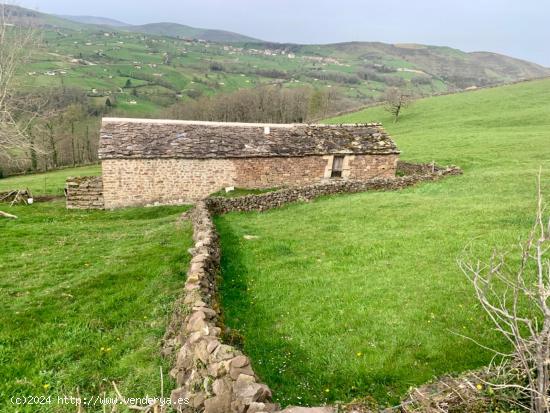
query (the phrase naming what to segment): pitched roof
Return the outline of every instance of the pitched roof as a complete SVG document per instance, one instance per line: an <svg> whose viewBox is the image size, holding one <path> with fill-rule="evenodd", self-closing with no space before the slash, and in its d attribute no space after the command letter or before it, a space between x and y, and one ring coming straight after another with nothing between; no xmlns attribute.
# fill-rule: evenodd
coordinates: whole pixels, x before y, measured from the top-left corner
<svg viewBox="0 0 550 413"><path fill-rule="evenodd" d="M100 159L177 158L233 158L256 157L296 156L336 154L395 154L399 152L392 139L379 124L333 125L227 123L215 122L113 118L104 118L102 124L99 151Z"/></svg>

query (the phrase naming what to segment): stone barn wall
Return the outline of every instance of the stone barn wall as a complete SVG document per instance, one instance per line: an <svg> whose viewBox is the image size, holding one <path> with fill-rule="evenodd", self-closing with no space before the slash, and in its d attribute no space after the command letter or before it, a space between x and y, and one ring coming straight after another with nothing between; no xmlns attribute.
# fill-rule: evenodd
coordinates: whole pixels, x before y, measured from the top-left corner
<svg viewBox="0 0 550 413"><path fill-rule="evenodd" d="M260 189L284 186L295 186L311 184L319 181L323 178L327 164L327 159L321 156L307 156L305 157L265 158L245 158L232 160L235 170L234 186L241 188L246 188L251 189L256 188Z"/></svg>
<svg viewBox="0 0 550 413"><path fill-rule="evenodd" d="M165 204L179 204L188 203L205 197L225 187L233 185L234 167L231 161L220 159L115 159L102 161L102 166L104 181L104 191L105 205L107 209L122 207L143 205L156 203Z"/></svg>
<svg viewBox="0 0 550 413"><path fill-rule="evenodd" d="M333 156L276 157L237 158L229 159L110 159L102 161L105 209L158 203L163 204L174 204L191 203L229 186L251 189L281 187L294 187L314 184L329 180L331 171ZM395 176L397 155L353 155L344 157L343 179L366 180L376 178L390 178Z"/></svg>
<svg viewBox="0 0 550 413"><path fill-rule="evenodd" d="M329 180L334 156L329 154L322 156L291 157L279 158L256 158L236 159L232 160L235 166L235 174L234 186L249 189L260 189L278 187L294 187L314 184ZM390 154L386 155L345 155L342 174L342 179L366 180L376 178L390 178L395 176L398 155Z"/></svg>
<svg viewBox="0 0 550 413"><path fill-rule="evenodd" d="M66 182L65 190L66 200L66 205L67 209L104 209L103 188L102 176L89 176L87 177L69 177Z"/></svg>

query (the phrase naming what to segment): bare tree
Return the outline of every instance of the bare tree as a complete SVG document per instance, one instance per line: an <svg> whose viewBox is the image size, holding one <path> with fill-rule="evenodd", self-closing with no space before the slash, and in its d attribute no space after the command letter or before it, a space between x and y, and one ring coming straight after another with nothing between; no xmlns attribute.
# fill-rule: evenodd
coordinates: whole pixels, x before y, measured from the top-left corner
<svg viewBox="0 0 550 413"><path fill-rule="evenodd" d="M520 244L521 253L519 261L515 261L505 254L494 251L488 263L467 259L459 262L461 268L473 285L477 298L500 334L512 345L513 351L509 354L494 352L503 357L505 363L501 364L499 371L504 372L504 376L515 378L504 383L491 383L496 389L514 389L527 402L529 411L540 413L550 413L549 393L550 339L550 305L548 301L550 297L550 222L543 219L544 210L539 173L537 210L534 224L526 241Z"/></svg>
<svg viewBox="0 0 550 413"><path fill-rule="evenodd" d="M389 112L394 118L394 123L398 121L400 115L403 109L407 108L412 102L413 98L410 92L406 90L393 87L389 87L386 91L384 95L385 106L385 110Z"/></svg>
<svg viewBox="0 0 550 413"><path fill-rule="evenodd" d="M18 101L14 89L14 77L16 72L29 56L29 54L36 42L35 32L31 26L23 24L11 24L9 16L10 6L0 3L0 161L9 161L22 152L29 152L32 140L27 136L27 127L32 120L32 114L26 117L26 121L22 123L17 120L15 114L18 110Z"/></svg>
<svg viewBox="0 0 550 413"><path fill-rule="evenodd" d="M167 111L167 116L176 118L185 119L248 122L301 123L305 122L313 116L327 115L338 98L337 93L331 90L327 91L315 90L307 87L297 88L284 88L277 86L263 86L255 88L239 90L231 93L217 95L212 97L204 96L194 101L188 101L176 104Z"/></svg>

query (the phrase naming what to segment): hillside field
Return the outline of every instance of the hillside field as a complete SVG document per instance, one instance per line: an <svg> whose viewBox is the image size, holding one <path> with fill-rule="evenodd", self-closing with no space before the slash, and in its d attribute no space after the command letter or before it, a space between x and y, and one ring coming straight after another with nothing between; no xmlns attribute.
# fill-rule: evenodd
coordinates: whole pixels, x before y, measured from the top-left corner
<svg viewBox="0 0 550 413"><path fill-rule="evenodd" d="M85 398L115 395L110 382L115 381L126 397L161 396L161 367L164 374L164 394L169 394L173 384L167 375L172 363L160 356L161 341L173 309L174 303L183 287L189 256L186 251L191 245L191 228L187 222L176 222L186 207L131 208L114 211L66 211L64 200L22 206L0 205L1 209L20 216L17 220L0 219L1 240L0 257L0 412L76 412L76 406L57 404L57 397L80 395ZM11 396L52 396L52 404L17 406L10 402ZM62 182L61 177L88 171L81 169L53 172L48 182ZM9 178L10 186L30 186L36 192L28 176ZM86 406L87 413L104 411L98 403L95 407ZM47 193L62 194L62 187L50 186Z"/></svg>
<svg viewBox="0 0 550 413"><path fill-rule="evenodd" d="M77 88L86 92L100 108L112 110L114 114L139 117L159 117L166 108L176 103L257 86L274 85L290 88L309 86L319 90L338 92L338 110L367 104L379 99L388 87L407 88L419 95L429 95L550 75L550 69L511 57L485 52L467 53L453 48L414 44L388 44L376 42L355 42L319 45L282 44L262 41L230 32L200 29L173 23L155 23L138 26L129 26L107 20L98 20L88 17L64 18L17 7L9 6L15 25L30 21L37 26L40 37L39 47L17 74L18 90L31 91L37 88ZM108 97L110 106L104 107Z"/></svg>
<svg viewBox="0 0 550 413"><path fill-rule="evenodd" d="M394 192L375 192L323 198L311 203L300 203L262 213L233 213L216 218L222 241L222 299L226 323L243 335L245 353L251 356L256 371L273 390L277 400L283 404L323 403L372 396L383 405L395 405L411 386L419 385L439 375L477 368L488 363L492 354L454 333L470 336L491 347L504 347L475 300L473 290L456 264L469 242L476 257L487 258L493 246L512 250L520 236L526 235L532 223L535 210L536 178L540 166L543 170L543 191L550 200L550 81L536 81L523 84L421 100L409 108L395 125L381 107L329 120L334 123L381 121L395 139L405 160L460 165L465 175Z"/></svg>

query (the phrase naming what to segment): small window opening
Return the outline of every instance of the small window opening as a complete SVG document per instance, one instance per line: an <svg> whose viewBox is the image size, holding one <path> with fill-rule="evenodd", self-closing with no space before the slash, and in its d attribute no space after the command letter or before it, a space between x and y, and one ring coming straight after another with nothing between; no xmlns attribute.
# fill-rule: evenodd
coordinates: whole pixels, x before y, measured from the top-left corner
<svg viewBox="0 0 550 413"><path fill-rule="evenodd" d="M334 156L333 158L333 162L331 174L331 178L340 178L342 177L342 173L344 156Z"/></svg>

